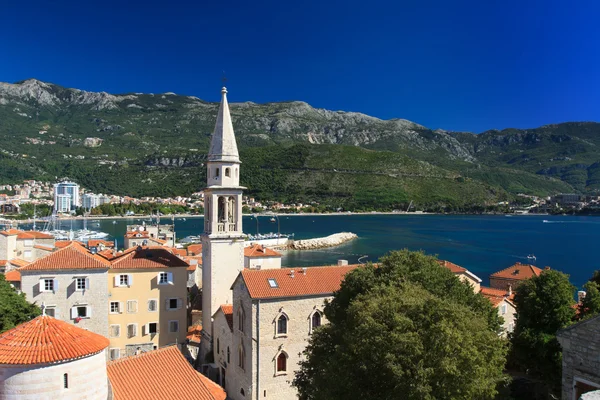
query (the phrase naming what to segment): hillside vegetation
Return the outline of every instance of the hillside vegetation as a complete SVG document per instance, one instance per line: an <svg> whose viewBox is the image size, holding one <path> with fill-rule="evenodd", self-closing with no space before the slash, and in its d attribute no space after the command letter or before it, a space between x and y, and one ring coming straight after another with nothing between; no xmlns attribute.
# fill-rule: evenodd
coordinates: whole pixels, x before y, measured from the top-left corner
<svg viewBox="0 0 600 400"><path fill-rule="evenodd" d="M561 192L588 192L600 189L600 123L568 123L525 130L512 129L485 132L479 135L462 132L434 131L405 119L381 120L364 114L316 109L303 102L291 102L258 104L248 102L230 104L242 162L242 183L249 188L248 193L260 199L294 202L316 201L347 209L388 209L405 207L412 201L424 208L462 209L466 207L491 205L520 193L543 195ZM204 162L219 105L188 96L182 96L171 93L114 95L70 89L32 79L15 84L0 83L0 182L16 182L31 178L45 180L69 177L96 192L137 196L162 196L185 195L203 188L205 180Z"/></svg>

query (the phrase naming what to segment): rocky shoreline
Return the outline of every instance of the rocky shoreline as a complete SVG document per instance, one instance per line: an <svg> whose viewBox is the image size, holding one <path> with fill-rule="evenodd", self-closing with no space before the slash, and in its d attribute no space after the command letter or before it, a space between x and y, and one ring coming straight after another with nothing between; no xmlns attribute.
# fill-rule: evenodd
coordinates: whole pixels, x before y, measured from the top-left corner
<svg viewBox="0 0 600 400"><path fill-rule="evenodd" d="M293 250L308 250L324 248L337 246L349 241L356 239L358 237L356 234L349 232L341 232L326 237L301 240L289 241L288 245L288 249Z"/></svg>

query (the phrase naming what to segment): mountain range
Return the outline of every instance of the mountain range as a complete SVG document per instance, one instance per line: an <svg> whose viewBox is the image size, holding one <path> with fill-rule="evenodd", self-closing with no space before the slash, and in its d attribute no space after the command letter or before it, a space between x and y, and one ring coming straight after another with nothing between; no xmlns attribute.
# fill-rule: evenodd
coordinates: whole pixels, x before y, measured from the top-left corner
<svg viewBox="0 0 600 400"><path fill-rule="evenodd" d="M249 188L248 194L260 199L299 202L315 201L347 209L385 209L405 206L411 201L424 208L458 209L492 204L512 198L518 193L545 195L561 192L596 192L600 187L600 124L593 122L569 122L530 129L491 130L478 134L431 129L404 119L383 120L360 113L317 109L302 101L257 104L250 102L229 104L242 161L242 183ZM14 83L0 83L0 181L8 183L30 179L53 180L67 176L95 192L136 196L163 196L186 195L203 188L205 180L204 162L219 105L195 97L169 93L153 94L133 93L118 95L71 89L33 79Z"/></svg>

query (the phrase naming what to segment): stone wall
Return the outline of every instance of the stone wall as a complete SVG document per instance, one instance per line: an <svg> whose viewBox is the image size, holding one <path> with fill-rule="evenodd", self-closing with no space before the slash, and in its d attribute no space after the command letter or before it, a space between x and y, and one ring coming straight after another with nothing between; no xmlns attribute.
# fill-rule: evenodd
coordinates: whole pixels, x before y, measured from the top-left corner
<svg viewBox="0 0 600 400"><path fill-rule="evenodd" d="M33 302L39 306L44 303L46 307L53 307L55 318L71 323L75 323L71 315L71 308L75 306L87 306L91 314L90 318L85 318L76 323L78 327L89 330L104 336L108 338L108 277L107 270L101 269L84 270L21 271L21 289L26 295L28 301ZM52 292L43 292L40 287L40 278L48 278L57 279L58 287ZM90 284L88 289L80 291L76 290L76 277L88 277Z"/></svg>
<svg viewBox="0 0 600 400"><path fill-rule="evenodd" d="M4 400L35 400L46 399L77 400L81 399L94 400L106 400L108 395L108 383L106 367L106 359L105 350L94 355L73 361L56 364L31 366L0 366L0 398ZM68 374L68 388L64 388L64 374Z"/></svg>
<svg viewBox="0 0 600 400"><path fill-rule="evenodd" d="M346 242L354 239L358 237L356 234L349 232L341 232L326 237L292 241L289 242L289 248L295 250L306 250L323 248L336 246L342 244Z"/></svg>
<svg viewBox="0 0 600 400"><path fill-rule="evenodd" d="M557 336L563 350L562 361L563 370L562 379L562 400L576 400L575 393L575 385L579 382L597 389L600 388L600 335L597 334L600 330L600 317L596 317L558 332Z"/></svg>

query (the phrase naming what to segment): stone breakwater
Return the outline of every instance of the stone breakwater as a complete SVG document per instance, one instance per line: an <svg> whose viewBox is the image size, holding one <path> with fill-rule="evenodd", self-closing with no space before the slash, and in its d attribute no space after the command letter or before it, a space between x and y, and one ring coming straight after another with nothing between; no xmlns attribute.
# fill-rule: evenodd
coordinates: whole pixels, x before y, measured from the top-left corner
<svg viewBox="0 0 600 400"><path fill-rule="evenodd" d="M287 247L292 250L308 250L324 248L329 247L334 247L357 238L358 237L356 234L349 232L341 232L326 237L309 239L302 240L290 241Z"/></svg>

